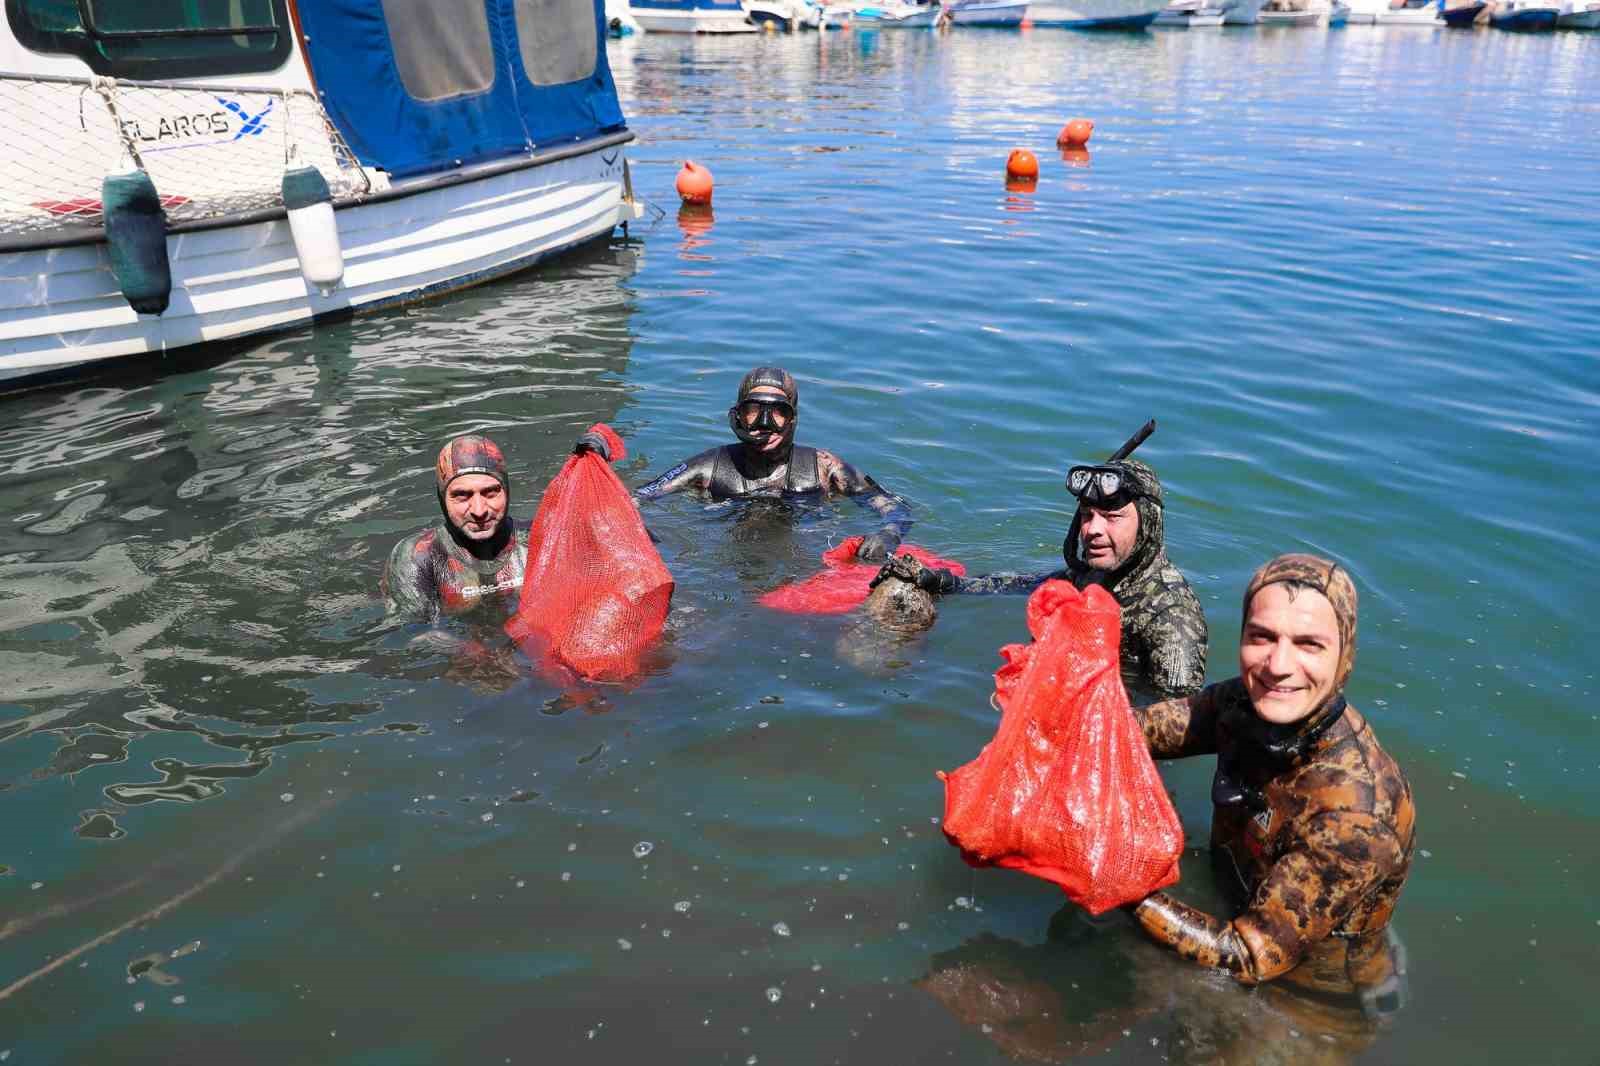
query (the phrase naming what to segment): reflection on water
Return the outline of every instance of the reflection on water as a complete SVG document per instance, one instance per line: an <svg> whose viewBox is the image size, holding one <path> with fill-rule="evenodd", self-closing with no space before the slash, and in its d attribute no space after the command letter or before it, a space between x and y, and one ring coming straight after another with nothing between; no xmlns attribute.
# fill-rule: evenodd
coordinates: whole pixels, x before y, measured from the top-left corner
<svg viewBox="0 0 1600 1066"><path fill-rule="evenodd" d="M0 1033L9 1062L166 1061L193 1048L222 1061L520 1061L531 1043L551 1062L1296 1061L1588 1061L1600 1029L1574 1002L1600 942L1588 893L1593 881L1591 596L1579 566L1597 547L1583 523L1599 394L1593 376L1595 203L1574 192L1593 169L1597 35L1412 34L1357 27L1336 33L893 33L628 40L609 52L635 128L635 186L664 207L685 156L717 172L717 210L643 219L628 239L459 297L8 399L0 455L0 796L10 833L0 843L0 998L28 1021ZM1142 449L1166 482L1168 544L1211 615L1214 679L1229 674L1237 592L1262 558L1297 547L1338 555L1363 588L1362 661L1351 694L1408 772L1420 806L1420 854L1398 916L1412 951L1414 1004L1383 1031L1286 988L1243 989L1147 945L1124 920L1057 919L1060 894L1021 875L967 869L940 833L937 771L966 763L992 735L995 649L1024 635L1020 598L947 598L932 629L901 641L859 616L787 616L754 603L768 588L815 573L822 551L879 523L855 505L665 498L642 512L678 584L660 659L630 685L573 686L543 675L482 618L433 630L385 623L375 588L391 545L438 515L429 465L441 441L465 431L493 435L511 459L513 513L526 517L584 426L605 419L627 437L629 485L727 437L726 408L745 368L786 362L802 380L801 442L835 450L914 504L913 540L981 572L1053 568L1070 514L1060 475L1156 415L1161 429ZM1164 769L1191 840L1208 824L1210 767L1201 758ZM1004 153L1025 145L1041 157L1033 190L1002 188ZM1224 914L1205 863L1188 856L1179 895ZM1051 149L1071 115L1095 118L1094 159Z"/></svg>

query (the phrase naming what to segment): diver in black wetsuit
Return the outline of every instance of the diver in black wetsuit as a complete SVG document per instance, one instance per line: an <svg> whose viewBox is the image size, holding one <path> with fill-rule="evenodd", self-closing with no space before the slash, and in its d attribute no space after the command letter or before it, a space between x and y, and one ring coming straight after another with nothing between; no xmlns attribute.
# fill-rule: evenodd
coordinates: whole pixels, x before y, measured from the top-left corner
<svg viewBox="0 0 1600 1066"><path fill-rule="evenodd" d="M796 380L782 368L763 366L746 373L727 417L739 443L712 448L678 464L634 491L641 502L689 488L715 499L800 494L847 495L874 511L884 521L881 528L865 537L856 557L865 561L882 561L890 557L913 522L905 501L881 488L872 478L826 450L794 445L799 398ZM578 441L576 450L593 450L607 456L604 440L587 434Z"/></svg>

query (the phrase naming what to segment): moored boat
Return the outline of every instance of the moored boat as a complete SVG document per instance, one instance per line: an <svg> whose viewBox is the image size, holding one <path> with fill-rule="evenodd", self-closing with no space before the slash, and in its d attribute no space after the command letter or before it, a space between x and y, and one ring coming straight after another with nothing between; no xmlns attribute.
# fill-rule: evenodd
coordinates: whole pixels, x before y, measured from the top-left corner
<svg viewBox="0 0 1600 1066"><path fill-rule="evenodd" d="M1440 14L1440 18L1447 27L1454 28L1474 28L1488 4L1483 0L1476 2L1468 3L1453 7L1445 7Z"/></svg>
<svg viewBox="0 0 1600 1066"><path fill-rule="evenodd" d="M9 149L0 174L0 379L12 380L107 360L292 327L322 317L401 303L511 273L637 218L623 147L630 139L606 59L603 0L478 0L466 5L409 4L405 20L390 21L394 0L263 0L248 5L149 0L131 20L126 9L11 0L0 33L0 125Z"/></svg>
<svg viewBox="0 0 1600 1066"><path fill-rule="evenodd" d="M1496 28L1517 32L1544 32L1555 29L1561 13L1560 4L1554 0L1497 0L1490 12L1490 25Z"/></svg>
<svg viewBox="0 0 1600 1066"><path fill-rule="evenodd" d="M1158 13L1152 24L1156 26L1190 28L1222 26L1226 13L1223 7L1211 0L1174 0Z"/></svg>
<svg viewBox="0 0 1600 1066"><path fill-rule="evenodd" d="M1019 27L1027 16L1029 5L1028 0L952 0L943 7L944 16L953 24L970 26Z"/></svg>
<svg viewBox="0 0 1600 1066"><path fill-rule="evenodd" d="M1439 0L1408 0L1405 4L1399 7L1385 6L1378 11L1375 21L1379 26L1412 26L1435 27L1441 25Z"/></svg>
<svg viewBox="0 0 1600 1066"><path fill-rule="evenodd" d="M1031 5L1029 20L1034 27L1055 27L1079 30L1141 30L1153 24L1164 8L1164 0L1042 0Z"/></svg>
<svg viewBox="0 0 1600 1066"><path fill-rule="evenodd" d="M668 33L724 34L757 32L759 28L752 20L739 0L629 0L629 11L638 24L647 32Z"/></svg>
<svg viewBox="0 0 1600 1066"><path fill-rule="evenodd" d="M1600 0L1567 0L1562 5L1558 18L1557 25L1561 28L1584 29L1600 29Z"/></svg>
<svg viewBox="0 0 1600 1066"><path fill-rule="evenodd" d="M1318 25L1322 22L1326 12L1312 8L1308 5L1303 6L1296 0L1269 0L1260 11L1257 21L1258 25L1269 27L1306 27Z"/></svg>
<svg viewBox="0 0 1600 1066"><path fill-rule="evenodd" d="M1225 0L1224 7L1224 25L1255 25L1259 20L1259 14L1263 4L1263 0Z"/></svg>
<svg viewBox="0 0 1600 1066"><path fill-rule="evenodd" d="M938 6L932 3L917 3L900 0L886 0L881 3L863 2L854 8L852 16L852 25L862 29L888 27L897 28L926 28L933 27L940 13Z"/></svg>

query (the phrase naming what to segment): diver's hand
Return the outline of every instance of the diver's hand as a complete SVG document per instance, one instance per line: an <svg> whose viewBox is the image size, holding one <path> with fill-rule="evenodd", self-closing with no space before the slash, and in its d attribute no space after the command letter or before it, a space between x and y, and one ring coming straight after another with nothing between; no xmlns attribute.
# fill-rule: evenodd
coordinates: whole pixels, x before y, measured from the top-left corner
<svg viewBox="0 0 1600 1066"><path fill-rule="evenodd" d="M890 558L900 542L898 534L891 530L882 530L864 537L856 552L856 558L864 562L880 562Z"/></svg>
<svg viewBox="0 0 1600 1066"><path fill-rule="evenodd" d="M890 559L873 578L868 587L875 587L890 576L910 583L932 594L942 594L954 591L956 587L956 577L953 572L947 569L927 567L907 553Z"/></svg>
<svg viewBox="0 0 1600 1066"><path fill-rule="evenodd" d="M577 439L573 449L573 454L581 454L592 451L608 462L611 458L609 446L604 437L597 433L586 433Z"/></svg>

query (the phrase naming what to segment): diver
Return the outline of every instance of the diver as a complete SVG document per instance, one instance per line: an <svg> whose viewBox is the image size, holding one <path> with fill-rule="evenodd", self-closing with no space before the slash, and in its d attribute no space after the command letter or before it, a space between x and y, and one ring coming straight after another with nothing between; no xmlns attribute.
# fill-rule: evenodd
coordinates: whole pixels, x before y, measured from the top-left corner
<svg viewBox="0 0 1600 1066"><path fill-rule="evenodd" d="M1163 489L1151 466L1127 457L1155 428L1151 420L1104 463L1072 467L1065 487L1079 502L1063 544L1064 568L1044 573L999 573L975 577L959 577L947 569L929 568L907 555L893 559L881 569L873 584L893 575L935 594L1029 593L1047 580L1068 580L1081 589L1092 583L1104 586L1122 609L1121 671L1130 684L1164 698L1199 692L1204 683L1207 649L1207 625L1200 603L1181 572L1167 557L1164 546Z"/></svg>
<svg viewBox="0 0 1600 1066"><path fill-rule="evenodd" d="M719 499L797 494L846 495L875 512L884 524L866 536L857 551L858 559L875 563L890 558L913 522L906 501L880 487L872 478L826 450L794 444L798 419L799 393L796 379L782 368L765 366L750 370L742 380L727 419L739 442L712 448L678 464L634 491L637 499L645 502L686 488ZM578 441L574 451L593 450L610 459L604 440L588 433Z"/></svg>
<svg viewBox="0 0 1600 1066"><path fill-rule="evenodd" d="M440 450L435 467L437 493L443 520L400 541L391 552L381 583L389 614L426 622L463 614L489 602L513 609L522 589L527 550L527 529L509 516L509 480L504 455L495 443L483 436L467 435L454 438Z"/></svg>
<svg viewBox="0 0 1600 1066"><path fill-rule="evenodd" d="M1220 920L1159 891L1128 907L1145 933L1188 959L1225 970L1249 985L1279 977L1329 994L1353 993L1368 1016L1381 1020L1404 1004L1404 951L1388 926L1411 865L1415 838L1413 799L1408 781L1344 693L1355 655L1357 592L1348 573L1332 561L1295 553L1272 560L1257 570L1244 593L1238 677L1208 687L1196 695L1134 709L1153 756L1161 760L1216 753L1211 840L1214 854L1233 874L1249 905L1231 921Z"/></svg>

